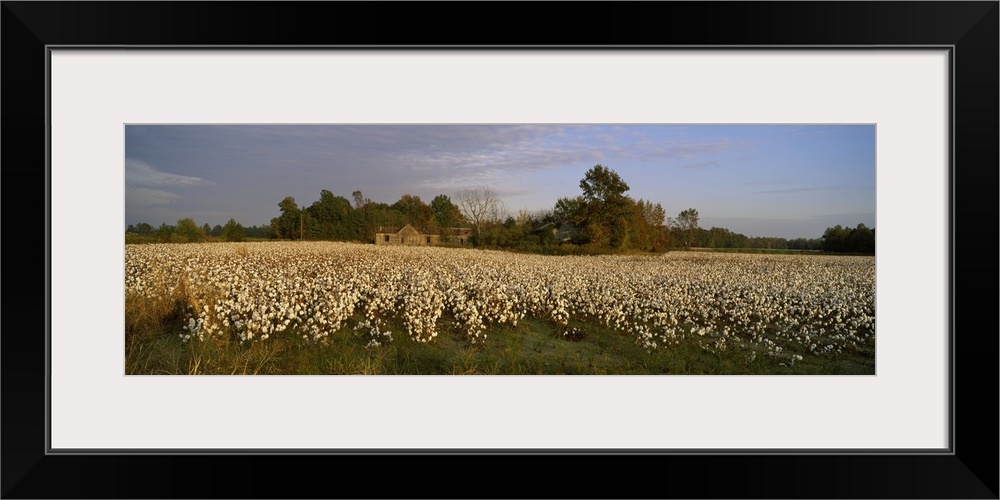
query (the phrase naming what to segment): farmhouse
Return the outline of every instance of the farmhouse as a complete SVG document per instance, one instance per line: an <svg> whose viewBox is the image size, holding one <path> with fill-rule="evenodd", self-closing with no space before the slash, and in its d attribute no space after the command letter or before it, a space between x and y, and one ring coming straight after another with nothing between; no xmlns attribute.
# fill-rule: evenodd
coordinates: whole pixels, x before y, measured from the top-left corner
<svg viewBox="0 0 1000 500"><path fill-rule="evenodd" d="M425 246L451 242L463 245L467 243L471 232L471 228L446 228L435 231L415 228L409 224L400 229L382 227L376 228L375 239L375 245L392 245Z"/></svg>

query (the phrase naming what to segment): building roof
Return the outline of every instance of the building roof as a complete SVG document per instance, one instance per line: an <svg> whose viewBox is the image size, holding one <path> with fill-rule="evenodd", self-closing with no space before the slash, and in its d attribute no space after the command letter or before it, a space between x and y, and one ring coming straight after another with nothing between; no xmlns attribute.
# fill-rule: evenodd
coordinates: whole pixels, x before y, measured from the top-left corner
<svg viewBox="0 0 1000 500"><path fill-rule="evenodd" d="M397 232L397 234L404 235L419 235L424 233L414 228L409 224L407 224Z"/></svg>
<svg viewBox="0 0 1000 500"><path fill-rule="evenodd" d="M422 228L415 228L410 224L405 224L402 228L388 227L381 226L377 227L375 232L378 234L403 234L410 235L417 234L424 235L445 234L461 236L471 234L472 228L443 228L432 232Z"/></svg>

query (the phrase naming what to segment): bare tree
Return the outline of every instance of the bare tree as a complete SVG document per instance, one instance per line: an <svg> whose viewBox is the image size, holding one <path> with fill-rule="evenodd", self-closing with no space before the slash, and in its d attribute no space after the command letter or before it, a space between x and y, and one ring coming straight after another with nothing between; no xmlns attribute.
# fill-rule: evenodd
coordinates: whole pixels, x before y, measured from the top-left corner
<svg viewBox="0 0 1000 500"><path fill-rule="evenodd" d="M357 210L361 208L366 204L362 192L359 190L357 190L352 193L355 207Z"/></svg>
<svg viewBox="0 0 1000 500"><path fill-rule="evenodd" d="M505 207L497 192L492 188L484 186L465 188L456 193L455 198L458 206L464 216L475 226L477 237L481 236L482 226L488 223L501 221L506 212Z"/></svg>

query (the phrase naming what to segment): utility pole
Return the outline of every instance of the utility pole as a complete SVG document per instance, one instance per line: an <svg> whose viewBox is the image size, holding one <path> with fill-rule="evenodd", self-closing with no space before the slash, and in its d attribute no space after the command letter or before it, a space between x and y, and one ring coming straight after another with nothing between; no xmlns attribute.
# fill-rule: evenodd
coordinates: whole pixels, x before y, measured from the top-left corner
<svg viewBox="0 0 1000 500"><path fill-rule="evenodd" d="M302 240L304 235L304 211L300 213L300 240Z"/></svg>

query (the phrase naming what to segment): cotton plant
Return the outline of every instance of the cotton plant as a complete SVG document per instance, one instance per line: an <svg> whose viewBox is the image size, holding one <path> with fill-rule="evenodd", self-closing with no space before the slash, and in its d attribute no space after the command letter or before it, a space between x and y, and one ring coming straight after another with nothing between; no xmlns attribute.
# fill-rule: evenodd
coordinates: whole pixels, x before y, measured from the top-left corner
<svg viewBox="0 0 1000 500"><path fill-rule="evenodd" d="M708 351L740 349L797 363L804 356L835 356L847 350L873 347L875 331L875 278L873 257L699 253L675 252L654 256L556 257L481 250L428 247L390 247L334 242L264 242L126 246L125 294L139 301L183 297L190 301L180 335L182 342L228 336L245 345L295 334L305 342L322 343L351 329L348 323L360 318L375 347L391 341L384 324L390 318L399 318L410 341L429 344L439 339L445 317L451 318L470 344L485 344L493 333L516 327L527 318L548 322L569 338L580 334L577 324L597 324L629 337L649 352L671 349L686 338L695 339Z"/></svg>

